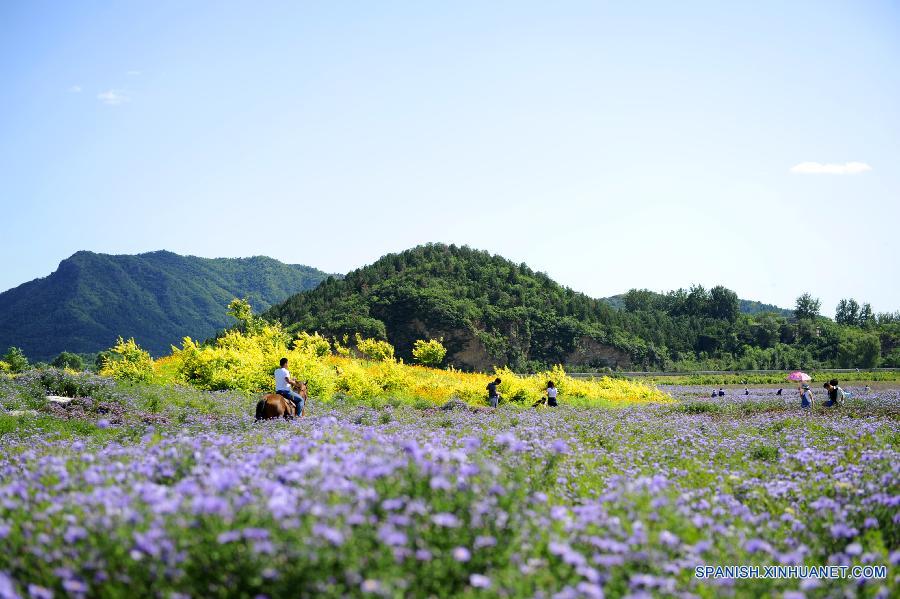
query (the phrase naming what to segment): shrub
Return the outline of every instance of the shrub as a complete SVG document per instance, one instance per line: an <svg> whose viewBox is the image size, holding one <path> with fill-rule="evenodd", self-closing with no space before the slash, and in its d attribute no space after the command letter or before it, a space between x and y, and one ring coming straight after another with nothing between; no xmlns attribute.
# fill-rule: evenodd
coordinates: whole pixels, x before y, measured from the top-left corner
<svg viewBox="0 0 900 599"><path fill-rule="evenodd" d="M364 338L358 334L355 336L357 350L365 357L370 360L377 361L394 361L394 347L388 342L370 338Z"/></svg>
<svg viewBox="0 0 900 599"><path fill-rule="evenodd" d="M51 365L57 368L67 368L73 370L80 371L84 369L84 362L80 356L71 352L63 351L51 362Z"/></svg>
<svg viewBox="0 0 900 599"><path fill-rule="evenodd" d="M779 448L773 445L757 444L751 448L750 454L753 459L768 462L773 462L777 460L780 452Z"/></svg>
<svg viewBox="0 0 900 599"><path fill-rule="evenodd" d="M293 378L307 381L310 395L320 401L328 401L338 396L371 404L377 399L392 398L418 404L422 409L443 403L454 396L471 404L485 403L485 385L493 376L460 372L451 367L446 370L407 365L393 359L393 347L385 342L356 336L358 348L366 351L368 362L343 355L348 339L334 339L331 343L316 334L300 333L289 350L290 338L278 324L265 323L255 332L232 330L225 333L212 344L201 345L186 337L181 349L175 348L172 355L154 363L158 377L165 375L171 381L180 380L203 390L238 390L251 394L272 389L274 382L273 374L281 357L287 357ZM530 376L520 376L509 370L498 371L504 382L500 389L506 399L523 403L540 397L549 378L556 382L563 402L593 403L599 400L621 405L642 402L667 402L670 398L656 388L628 381L605 378L594 380L577 380L567 376L560 366L550 371ZM330 345L337 355L324 351Z"/></svg>
<svg viewBox="0 0 900 599"><path fill-rule="evenodd" d="M443 339L433 339L428 341L422 340L415 341L412 354L416 362L425 366L434 367L438 367L443 361L446 355L447 351L442 342Z"/></svg>
<svg viewBox="0 0 900 599"><path fill-rule="evenodd" d="M10 371L10 367L9 364L4 361L0 360L0 373Z"/></svg>
<svg viewBox="0 0 900 599"><path fill-rule="evenodd" d="M10 347L2 359L9 367L10 371L15 373L22 372L28 368L29 362L23 351L17 347Z"/></svg>
<svg viewBox="0 0 900 599"><path fill-rule="evenodd" d="M331 354L331 345L328 340L321 336L317 333L311 334L302 331L295 340L293 344L294 350L309 353L319 358L324 357Z"/></svg>
<svg viewBox="0 0 900 599"><path fill-rule="evenodd" d="M112 359L107 359L102 362L101 375L110 376L118 380L125 380L135 382L147 382L151 380L153 375L153 361L149 353L139 347L133 338L126 340L119 337L116 345L109 350L113 354Z"/></svg>

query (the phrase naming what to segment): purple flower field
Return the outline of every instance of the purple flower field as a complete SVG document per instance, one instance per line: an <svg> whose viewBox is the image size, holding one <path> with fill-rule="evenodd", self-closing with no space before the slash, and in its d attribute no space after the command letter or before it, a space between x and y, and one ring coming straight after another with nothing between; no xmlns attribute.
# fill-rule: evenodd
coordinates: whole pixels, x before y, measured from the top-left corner
<svg viewBox="0 0 900 599"><path fill-rule="evenodd" d="M0 385L0 400L5 410L34 406L39 415L0 416L0 597L100 596L197 597L463 596L544 597L692 596L887 597L900 593L900 396L895 389L855 395L840 411L817 406L802 413L793 388L777 399L772 390L732 391L724 398L707 398L711 388L668 388L678 403L611 410L563 407L537 410L508 407L489 414L459 410L422 412L400 402L311 404L311 416L301 421L252 422L253 399L238 394L117 386L103 380L73 417L41 411L35 389L53 384L26 378ZM694 576L697 565L887 566L885 577L700 580Z"/></svg>

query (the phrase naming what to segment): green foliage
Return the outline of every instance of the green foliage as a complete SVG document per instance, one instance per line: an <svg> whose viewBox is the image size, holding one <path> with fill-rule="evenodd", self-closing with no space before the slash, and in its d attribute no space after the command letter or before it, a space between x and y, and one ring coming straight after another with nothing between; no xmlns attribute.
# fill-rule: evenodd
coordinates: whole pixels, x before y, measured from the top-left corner
<svg viewBox="0 0 900 599"><path fill-rule="evenodd" d="M20 347L10 347L4 356L2 357L2 361L6 363L10 371L15 373L22 372L28 368L29 364L28 359Z"/></svg>
<svg viewBox="0 0 900 599"><path fill-rule="evenodd" d="M399 357L411 360L415 341L425 338L446 338L447 360L450 364L467 368L485 368L493 364L509 364L519 369L532 362L542 365L565 362L579 340L589 337L605 344L621 343L625 352L630 351L629 343L638 344L628 331L614 338L612 326L620 314L604 302L562 287L543 274L489 253L452 245L431 244L383 257L375 263L350 273L342 280L328 279L314 290L299 294L269 310L265 316L279 321L290 330L317 330L330 337L360 334L365 337L388 341L394 346ZM460 356L468 345L483 348L489 363L468 361ZM486 338L495 343L483 343Z"/></svg>
<svg viewBox="0 0 900 599"><path fill-rule="evenodd" d="M778 459L780 452L779 448L777 446L760 443L752 446L750 449L750 457L755 460L770 462L774 462Z"/></svg>
<svg viewBox="0 0 900 599"><path fill-rule="evenodd" d="M57 368L66 368L79 371L84 369L84 362L80 355L65 351L59 354L51 363L51 365Z"/></svg>
<svg viewBox="0 0 900 599"><path fill-rule="evenodd" d="M289 330L318 330L331 338L357 334L390 342L401 359L415 359L416 341L423 338L447 338L445 361L452 366L473 370L506 365L516 370L532 372L563 363L569 368L594 371L607 367L629 370L650 369L778 369L836 367L842 360L871 366L873 343L846 345L843 359L840 353L842 329L819 315L820 302L806 293L798 299L796 312L738 298L734 292L719 285L708 290L698 285L662 294L638 288L619 296L598 301L561 286L543 274L496 256L466 247L432 244L385 256L373 264L349 273L344 280L328 279L318 288L295 296L269 310L266 317L278 320ZM890 325L900 328L900 314L866 315L872 310L863 303L855 322L866 321L865 331L881 335L880 355L885 357L900 344L900 332L884 333ZM336 353L344 351L345 344L335 344Z"/></svg>
<svg viewBox="0 0 900 599"><path fill-rule="evenodd" d="M203 339L232 324L220 308L236 297L245 297L255 306L265 308L298 292L314 287L328 275L307 266L283 264L270 258L208 259L162 251L143 254L114 256L81 251L61 262L55 273L0 294L0 347L16 344L35 360L52 360L59 352L90 353L109 347L119 333L136 337L152 355L163 355L186 335Z"/></svg>
<svg viewBox="0 0 900 599"><path fill-rule="evenodd" d="M880 352L881 348L879 338L876 334L868 333L853 329L842 332L838 353L838 363L841 368L870 368L878 366L880 359Z"/></svg>
<svg viewBox="0 0 900 599"><path fill-rule="evenodd" d="M393 346L385 341L381 341L376 339L364 338L357 333L356 338L356 347L359 352L368 359L375 361L390 361L394 360L394 355L395 351Z"/></svg>
<svg viewBox="0 0 900 599"><path fill-rule="evenodd" d="M0 360L0 373L9 372L10 370L10 365L4 361Z"/></svg>
<svg viewBox="0 0 900 599"><path fill-rule="evenodd" d="M809 293L805 293L798 297L796 301L794 315L797 320L811 320L816 318L819 314L821 307L821 300L814 298Z"/></svg>
<svg viewBox="0 0 900 599"><path fill-rule="evenodd" d="M422 365L432 367L438 367L443 361L446 355L447 351L442 343L443 339L432 339L427 341L419 339L415 341L412 353L416 362Z"/></svg>
<svg viewBox="0 0 900 599"><path fill-rule="evenodd" d="M258 332L264 324L258 317L254 315L252 308L248 300L235 298L228 304L227 314L236 320L239 330L254 334Z"/></svg>
<svg viewBox="0 0 900 599"><path fill-rule="evenodd" d="M104 376L110 376L118 380L123 380L135 382L146 382L151 380L153 376L153 360L148 352L140 348L133 338L126 340L119 336L115 346L111 348L112 358L103 361L100 374Z"/></svg>

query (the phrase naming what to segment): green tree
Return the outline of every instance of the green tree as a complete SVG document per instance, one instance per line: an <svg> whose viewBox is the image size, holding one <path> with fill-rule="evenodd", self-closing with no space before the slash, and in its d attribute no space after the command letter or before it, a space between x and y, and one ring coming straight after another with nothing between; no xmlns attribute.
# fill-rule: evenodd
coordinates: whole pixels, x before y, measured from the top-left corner
<svg viewBox="0 0 900 599"><path fill-rule="evenodd" d="M881 349L880 341L876 334L852 329L844 329L838 344L837 355L839 366L845 368L872 368L878 366Z"/></svg>
<svg viewBox="0 0 900 599"><path fill-rule="evenodd" d="M239 329L250 334L255 334L259 332L264 324L260 318L254 315L252 308L248 300L235 298L228 304L227 314L237 320Z"/></svg>
<svg viewBox="0 0 900 599"><path fill-rule="evenodd" d="M63 351L51 362L51 365L58 368L68 368L68 369L80 371L84 369L84 362L80 356L71 352Z"/></svg>
<svg viewBox="0 0 900 599"><path fill-rule="evenodd" d="M723 319L733 323L736 321L740 312L740 304L739 299L736 293L720 285L712 288L709 293L709 315L713 318Z"/></svg>
<svg viewBox="0 0 900 599"><path fill-rule="evenodd" d="M23 351L17 347L10 347L7 352L2 358L2 361L8 364L10 371L15 373L22 372L29 367L29 362Z"/></svg>
<svg viewBox="0 0 900 599"><path fill-rule="evenodd" d="M863 327L869 327L875 324L875 318L870 304L866 302L862 304L859 315L858 322L858 326Z"/></svg>
<svg viewBox="0 0 900 599"><path fill-rule="evenodd" d="M656 309L659 304L660 295L647 289L631 289L623 295L623 302L625 310L629 312L649 311Z"/></svg>
<svg viewBox="0 0 900 599"><path fill-rule="evenodd" d="M821 306L821 301L817 298L813 298L810 293L805 293L798 297L796 301L794 313L797 320L811 320L817 317L819 314Z"/></svg>
<svg viewBox="0 0 900 599"><path fill-rule="evenodd" d="M841 299L837 306L835 314L835 322L842 325L853 326L859 325L860 307L855 299L849 298L851 299Z"/></svg>
<svg viewBox="0 0 900 599"><path fill-rule="evenodd" d="M763 348L768 348L773 347L781 340L781 329L784 319L772 313L761 313L756 316L756 325L754 328L754 340L756 345Z"/></svg>
<svg viewBox="0 0 900 599"><path fill-rule="evenodd" d="M426 341L421 339L415 341L412 353L415 360L420 364L431 367L438 367L443 361L448 350L442 344L443 339L438 340L434 339Z"/></svg>

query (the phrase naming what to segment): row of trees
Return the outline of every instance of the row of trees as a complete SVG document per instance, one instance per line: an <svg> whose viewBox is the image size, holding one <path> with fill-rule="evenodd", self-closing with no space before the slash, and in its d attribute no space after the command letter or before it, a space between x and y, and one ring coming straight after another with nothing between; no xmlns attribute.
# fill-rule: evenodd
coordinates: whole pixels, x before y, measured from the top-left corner
<svg viewBox="0 0 900 599"><path fill-rule="evenodd" d="M22 349L17 347L10 347L7 351L0 359L0 371L9 371L15 373L22 372L28 369L31 365L29 360ZM68 368L76 370L80 370L84 369L84 360L80 355L65 351L63 351L52 360L49 365L60 368ZM44 364L39 363L35 366L41 366Z"/></svg>
<svg viewBox="0 0 900 599"><path fill-rule="evenodd" d="M732 291L720 286L707 290L702 285L663 294L642 290L631 290L621 298L626 316L618 324L652 344L661 367L672 369L765 369L831 367L900 367L900 319L897 314L873 314L869 304L860 304L853 299L841 300L835 320L821 316L821 301L807 292L797 298L793 312L771 310L750 314L740 313L740 301Z"/></svg>

